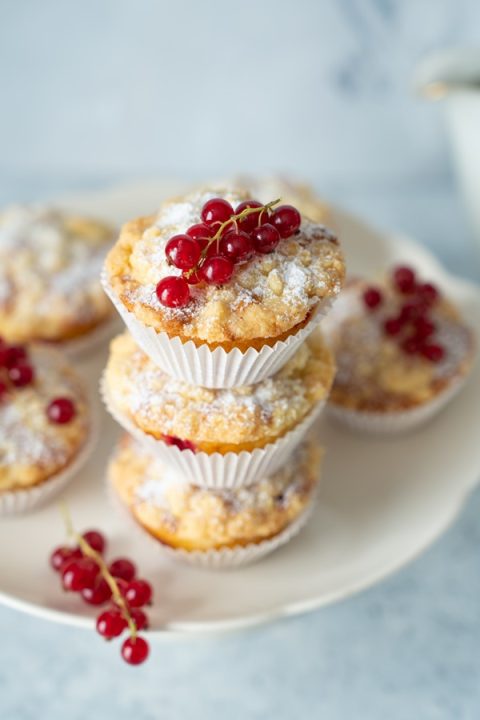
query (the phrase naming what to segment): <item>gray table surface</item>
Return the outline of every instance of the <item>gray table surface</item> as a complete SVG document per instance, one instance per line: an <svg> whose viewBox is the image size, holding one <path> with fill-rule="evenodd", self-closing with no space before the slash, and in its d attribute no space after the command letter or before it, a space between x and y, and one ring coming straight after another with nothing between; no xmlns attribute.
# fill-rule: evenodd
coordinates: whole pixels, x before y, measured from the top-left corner
<svg viewBox="0 0 480 720"><path fill-rule="evenodd" d="M480 716L480 492L476 490L455 525L424 555L393 577L363 593L338 604L310 614L241 633L206 639L183 640L154 645L152 661L137 669L122 665L114 649L88 632L55 625L0 607L0 720L82 720L89 718L108 720L197 719L324 718L330 720L477 720ZM443 184L436 187L411 186L407 188L329 188L332 198L384 227L404 230L426 244L456 273L474 279L479 277L478 265L455 189ZM75 183L55 181L0 183L0 202L47 196Z"/></svg>

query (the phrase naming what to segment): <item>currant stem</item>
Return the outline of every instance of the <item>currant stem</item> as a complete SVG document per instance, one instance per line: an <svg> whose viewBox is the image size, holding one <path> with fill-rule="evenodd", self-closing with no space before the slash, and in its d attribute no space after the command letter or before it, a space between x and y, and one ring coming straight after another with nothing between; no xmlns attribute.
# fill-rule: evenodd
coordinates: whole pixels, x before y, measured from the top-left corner
<svg viewBox="0 0 480 720"><path fill-rule="evenodd" d="M271 209L276 205L281 202L281 198L276 199L260 207L246 208L241 212L235 215L235 214L219 225L219 227L215 234L209 241L202 251L197 265L185 274L188 277L198 270L202 262L206 257L209 249L215 241L217 244L217 251L218 249L218 244L226 227L231 224L242 220L248 216L256 213L260 214Z"/></svg>
<svg viewBox="0 0 480 720"><path fill-rule="evenodd" d="M121 594L117 583L115 579L111 574L102 556L89 545L82 536L74 530L72 519L68 509L65 503L61 501L60 508L65 524L67 535L77 542L83 554L93 559L98 564L102 576L107 583L112 593L113 600L120 610L128 625L131 637L135 641L137 634L137 628L130 614L128 606L125 600Z"/></svg>

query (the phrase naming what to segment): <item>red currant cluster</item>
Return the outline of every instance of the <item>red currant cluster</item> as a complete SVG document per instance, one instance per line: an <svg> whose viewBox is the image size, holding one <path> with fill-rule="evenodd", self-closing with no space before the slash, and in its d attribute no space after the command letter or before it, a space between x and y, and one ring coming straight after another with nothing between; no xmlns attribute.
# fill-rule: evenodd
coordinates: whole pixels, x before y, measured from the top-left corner
<svg viewBox="0 0 480 720"><path fill-rule="evenodd" d="M432 283L419 283L413 270L409 267L401 266L395 268L392 275L393 285L402 300L398 315L388 318L384 321L383 328L386 335L397 338L402 349L407 355L419 355L429 361L434 363L442 360L445 354L445 347L433 341L436 328L430 317L430 311L439 297L439 291ZM374 311L382 305L383 301L382 291L373 286L366 289L363 295L364 304L370 311Z"/></svg>
<svg viewBox="0 0 480 720"><path fill-rule="evenodd" d="M287 238L297 232L301 223L301 216L297 209L289 205L276 206L281 200L276 200L264 205L255 200L248 200L241 203L234 209L230 203L221 198L213 198L204 204L201 213L201 222L190 227L185 234L174 235L167 243L165 251L169 263L182 271L182 276L167 276L157 284L156 293L160 303L167 307L178 308L187 305L190 299L190 286L203 282L214 285L222 285L229 281L234 271L235 264L250 259L255 253L266 254L272 252L282 238Z"/></svg>
<svg viewBox="0 0 480 720"><path fill-rule="evenodd" d="M76 537L77 545L73 547L65 546L57 547L50 556L51 567L60 574L64 590L79 593L87 604L97 606L110 605L97 618L96 626L97 632L107 640L120 636L125 630L129 630L130 636L122 643L121 654L126 662L133 665L141 664L148 658L149 646L146 640L138 635L138 631L146 630L148 626L148 618L142 607L151 603L153 593L151 585L147 581L136 577L136 568L133 562L126 558L119 558L107 564L103 557L106 547L106 541L102 533L97 530L90 530Z"/></svg>
<svg viewBox="0 0 480 720"><path fill-rule="evenodd" d="M35 370L29 357L27 347L20 345L9 345L0 337L0 403L8 398L9 389L13 387L19 389L31 385L35 379ZM75 417L76 411L75 405L70 398L60 397L52 400L46 408L46 413L50 422L57 424L64 424L69 422Z"/></svg>

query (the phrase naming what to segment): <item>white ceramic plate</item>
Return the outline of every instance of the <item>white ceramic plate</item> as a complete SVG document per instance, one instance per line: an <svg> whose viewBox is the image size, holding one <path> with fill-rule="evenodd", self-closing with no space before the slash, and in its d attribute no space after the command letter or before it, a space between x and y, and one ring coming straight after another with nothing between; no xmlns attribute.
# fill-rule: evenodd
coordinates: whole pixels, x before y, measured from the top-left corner
<svg viewBox="0 0 480 720"><path fill-rule="evenodd" d="M104 488L104 468L119 430L105 414L98 446L88 465L64 492L78 530L97 526L107 531L113 555L130 554L137 562L143 575L154 580L157 600L151 612L152 633L164 638L180 633L197 633L235 629L287 615L304 612L341 599L377 582L419 554L451 524L476 481L480 468L478 429L480 425L480 371L478 365L467 386L442 415L415 433L393 439L377 439L355 435L324 420L318 432L319 440L328 449L318 507L308 527L293 542L259 564L234 571L217 573L174 564L158 553L149 540L128 531L128 526L111 510ZM0 520L0 601L18 609L59 622L92 628L94 614L74 596L63 593L47 561L51 548L65 539L58 508L54 504L29 516ZM406 239L382 234L340 210L332 211L332 221L346 248L349 271L371 272L400 259L412 263L440 285L458 302L467 318L480 334L480 289L448 275L426 251ZM70 207L120 221L134 215L151 211L173 186L156 183L70 198L65 202ZM106 358L106 349L82 366L94 387Z"/></svg>

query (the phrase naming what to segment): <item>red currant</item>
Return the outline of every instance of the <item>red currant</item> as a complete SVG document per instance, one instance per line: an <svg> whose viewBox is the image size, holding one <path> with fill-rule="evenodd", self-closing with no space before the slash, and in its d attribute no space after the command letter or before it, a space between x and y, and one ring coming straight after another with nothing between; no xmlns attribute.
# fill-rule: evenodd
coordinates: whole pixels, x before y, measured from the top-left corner
<svg viewBox="0 0 480 720"><path fill-rule="evenodd" d="M133 579L128 585L125 592L125 599L132 608L137 607L141 607L150 603L152 598L153 591L151 586L147 581L140 579Z"/></svg>
<svg viewBox="0 0 480 720"><path fill-rule="evenodd" d="M282 238L287 238L297 232L301 224L301 215L297 209L290 205L281 205L272 214L270 221L278 231Z"/></svg>
<svg viewBox="0 0 480 720"><path fill-rule="evenodd" d="M201 249L199 243L188 235L183 234L173 236L167 243L165 250L166 255L171 264L182 270L189 270L196 266L200 257Z"/></svg>
<svg viewBox="0 0 480 720"><path fill-rule="evenodd" d="M0 402L5 398L8 392L8 387L6 383L0 380Z"/></svg>
<svg viewBox="0 0 480 720"><path fill-rule="evenodd" d="M32 366L27 364L19 364L10 368L8 372L9 378L12 383L15 387L24 387L29 385L33 382L34 378L34 370Z"/></svg>
<svg viewBox="0 0 480 720"><path fill-rule="evenodd" d="M81 594L84 601L88 604L97 606L102 605L109 601L112 595L110 587L104 578L100 578L93 587L86 587L82 589Z"/></svg>
<svg viewBox="0 0 480 720"><path fill-rule="evenodd" d="M421 354L428 360L435 363L439 362L443 359L445 354L445 350L443 346L436 344L426 344L421 349Z"/></svg>
<svg viewBox="0 0 480 720"><path fill-rule="evenodd" d="M196 240L199 245L201 250L205 248L208 243L209 239L215 234L215 229L212 227L204 223L199 223L190 227L186 232L187 235L193 239Z"/></svg>
<svg viewBox="0 0 480 720"><path fill-rule="evenodd" d="M436 329L434 323L422 316L421 316L414 320L413 325L415 329L417 336L422 340L428 337L434 333Z"/></svg>
<svg viewBox="0 0 480 720"><path fill-rule="evenodd" d="M256 251L260 253L265 254L272 252L278 244L281 238L278 229L269 223L261 225L254 230L251 235L254 245Z"/></svg>
<svg viewBox="0 0 480 720"><path fill-rule="evenodd" d="M395 269L393 275L394 283L401 294L411 294L415 289L416 278L415 273L410 267L404 266L400 266Z"/></svg>
<svg viewBox="0 0 480 720"><path fill-rule="evenodd" d="M161 304L170 308L179 308L187 305L190 299L190 291L187 281L182 277L168 276L164 278L157 284L156 291L157 296Z"/></svg>
<svg viewBox="0 0 480 720"><path fill-rule="evenodd" d="M220 242L220 254L235 261L248 259L253 253L254 249L252 239L246 232L241 231L239 232L229 232L223 236Z"/></svg>
<svg viewBox="0 0 480 720"><path fill-rule="evenodd" d="M402 322L397 318L388 318L384 323L384 330L387 335L391 336L395 336L399 334L402 328Z"/></svg>
<svg viewBox="0 0 480 720"><path fill-rule="evenodd" d="M60 397L51 401L47 408L47 416L50 422L57 424L65 424L70 422L76 415L76 408L74 403L71 399L64 397Z"/></svg>
<svg viewBox="0 0 480 720"><path fill-rule="evenodd" d="M132 608L130 612L133 621L138 631L148 629L148 625L149 625L147 616L145 612L139 608Z"/></svg>
<svg viewBox="0 0 480 720"><path fill-rule="evenodd" d="M50 556L50 565L56 572L60 572L65 563L75 559L79 559L83 556L79 548L72 548L63 546L59 546L53 551Z"/></svg>
<svg viewBox="0 0 480 720"><path fill-rule="evenodd" d="M225 200L221 198L213 198L205 203L201 212L201 217L204 223L211 225L218 223L223 223L229 219L234 213L232 206Z"/></svg>
<svg viewBox="0 0 480 720"><path fill-rule="evenodd" d="M12 368L17 365L23 363L27 358L27 354L26 349L22 346L9 346L6 350L6 365L8 368Z"/></svg>
<svg viewBox="0 0 480 720"><path fill-rule="evenodd" d="M65 590L69 591L78 592L87 587L91 587L94 585L99 572L98 565L90 558L83 557L81 558L72 560L64 565L61 570L62 574L62 583Z"/></svg>
<svg viewBox="0 0 480 720"><path fill-rule="evenodd" d="M200 269L200 274L203 280L210 284L219 285L227 283L233 274L234 266L231 260L220 255L215 255L215 256L207 258Z"/></svg>
<svg viewBox="0 0 480 720"><path fill-rule="evenodd" d="M181 439L175 436L164 435L163 438L167 445L172 445L177 447L181 450L190 450L196 453L196 447L192 441L186 440Z"/></svg>
<svg viewBox="0 0 480 720"><path fill-rule="evenodd" d="M128 624L119 609L110 609L100 614L98 618L97 617L96 628L97 632L106 639L112 639L119 636L126 628Z"/></svg>
<svg viewBox="0 0 480 720"><path fill-rule="evenodd" d="M109 571L113 577L117 578L121 578L129 583L135 577L136 573L136 568L133 562L126 558L119 558L113 561L112 561L109 567Z"/></svg>
<svg viewBox="0 0 480 720"><path fill-rule="evenodd" d="M144 662L147 658L149 654L149 644L141 637L137 636L134 638L130 637L124 641L121 650L121 655L126 662L133 665L138 665Z"/></svg>
<svg viewBox="0 0 480 720"><path fill-rule="evenodd" d="M103 534L97 530L89 530L82 534L83 539L87 542L90 547L98 553L101 554L103 553L106 547L106 540Z"/></svg>
<svg viewBox="0 0 480 720"><path fill-rule="evenodd" d="M431 305L437 300L439 296L439 292L437 288L433 284L429 283L425 283L417 286L417 292L419 296L427 305Z"/></svg>
<svg viewBox="0 0 480 720"><path fill-rule="evenodd" d="M368 309L372 310L377 308L381 304L383 299L382 294L377 288L373 287L369 287L364 291L363 296L364 303Z"/></svg>
<svg viewBox="0 0 480 720"><path fill-rule="evenodd" d="M239 229L247 233L252 231L258 225L267 222L266 210L262 212L252 213L240 220L237 220L237 224ZM261 208L264 206L260 202L253 200L248 200L239 204L235 210L235 214L238 215L243 211L250 208Z"/></svg>
<svg viewBox="0 0 480 720"><path fill-rule="evenodd" d="M417 354L420 350L420 343L416 337L409 337L402 342L401 345L402 350L407 354L412 355Z"/></svg>

